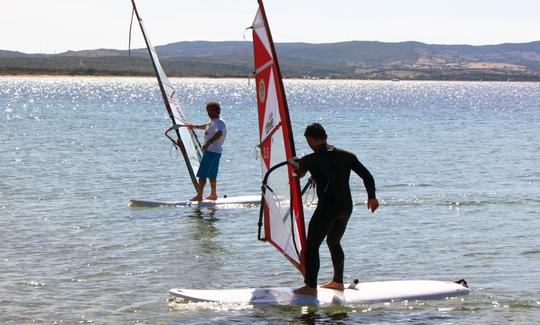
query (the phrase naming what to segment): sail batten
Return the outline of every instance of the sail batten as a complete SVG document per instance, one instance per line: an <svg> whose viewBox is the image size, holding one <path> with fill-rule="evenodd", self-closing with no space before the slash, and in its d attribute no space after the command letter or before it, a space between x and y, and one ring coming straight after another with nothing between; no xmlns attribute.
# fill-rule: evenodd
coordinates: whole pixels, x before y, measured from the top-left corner
<svg viewBox="0 0 540 325"><path fill-rule="evenodd" d="M162 67L155 49L152 45L147 34L142 20L136 7L135 0L132 0L132 5L144 38L151 60L167 112L174 126L180 126L190 124L185 115L179 103L177 95L176 89L167 77ZM189 175L195 189L198 190L198 184L193 167L198 167L202 156L202 152L200 143L196 135L193 130L183 127L173 129L172 127L164 133L176 146L181 152L187 167ZM173 139L168 133L174 130L177 139Z"/></svg>
<svg viewBox="0 0 540 325"><path fill-rule="evenodd" d="M289 113L281 74L274 45L264 10L262 0L258 0L259 8L252 25L253 33L254 67L255 75L259 125L259 135L263 181L263 193L261 209L261 217L264 222L260 222L260 227L264 226L264 236L259 237L269 242L303 273L304 269L303 260L303 249L305 242L305 234L300 186L298 180L292 176L292 167L283 162L288 160L296 155Z"/></svg>

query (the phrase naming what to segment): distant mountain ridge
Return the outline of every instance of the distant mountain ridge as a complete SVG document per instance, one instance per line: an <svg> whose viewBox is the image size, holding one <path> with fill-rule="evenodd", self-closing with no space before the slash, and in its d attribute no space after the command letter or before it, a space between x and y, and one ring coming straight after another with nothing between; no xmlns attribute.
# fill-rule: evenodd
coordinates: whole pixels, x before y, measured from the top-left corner
<svg viewBox="0 0 540 325"><path fill-rule="evenodd" d="M533 80L540 81L540 41L525 43L511 43L495 45L474 46L470 45L437 45L414 42L389 43L372 41L351 41L336 43L277 43L276 47L285 77L308 78L406 79L481 80ZM94 50L70 51L58 54L42 55L0 50L0 74L20 74L121 75L154 75L146 49L133 49L130 57L127 50L96 49ZM155 47L167 73L172 76L244 77L252 71L252 46L250 41L227 41L221 42L199 41L183 41Z"/></svg>

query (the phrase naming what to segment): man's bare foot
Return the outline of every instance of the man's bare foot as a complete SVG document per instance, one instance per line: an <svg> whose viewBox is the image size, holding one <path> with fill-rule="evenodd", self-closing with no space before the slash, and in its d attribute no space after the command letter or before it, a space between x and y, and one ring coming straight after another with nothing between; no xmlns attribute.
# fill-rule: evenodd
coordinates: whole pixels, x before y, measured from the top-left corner
<svg viewBox="0 0 540 325"><path fill-rule="evenodd" d="M196 196L190 199L190 201L202 201L202 194L201 196L197 195Z"/></svg>
<svg viewBox="0 0 540 325"><path fill-rule="evenodd" d="M344 285L343 283L339 283L332 280L320 286L322 288L331 289L341 291L345 290L344 289Z"/></svg>
<svg viewBox="0 0 540 325"><path fill-rule="evenodd" d="M211 194L205 198L208 200L217 200L218 198L216 194Z"/></svg>
<svg viewBox="0 0 540 325"><path fill-rule="evenodd" d="M308 286L304 286L293 290L294 295L295 294L306 295L317 296L317 290L316 288L312 288Z"/></svg>

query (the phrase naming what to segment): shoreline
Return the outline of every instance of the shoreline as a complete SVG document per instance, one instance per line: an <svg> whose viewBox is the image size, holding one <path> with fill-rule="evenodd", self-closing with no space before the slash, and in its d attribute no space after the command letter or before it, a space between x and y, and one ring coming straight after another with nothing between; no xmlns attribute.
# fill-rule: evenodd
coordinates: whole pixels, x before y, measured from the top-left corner
<svg viewBox="0 0 540 325"><path fill-rule="evenodd" d="M318 81L351 81L374 82L393 82L397 83L402 82L507 82L511 83L520 82L535 83L540 82L540 79L536 80L515 79L513 80L481 80L459 79L401 79L397 80L387 79L372 79L350 78L311 78L289 77L283 77L284 80ZM134 76L122 75L80 75L58 74L0 74L0 79L5 78L23 78L46 79L51 79L55 78L60 79L64 78L83 79L155 79L155 76L142 76L138 75ZM247 80L255 79L251 76L242 77L234 76L215 77L213 76L184 76L180 77L175 76L167 78L172 79L194 79L225 80L231 79L234 80Z"/></svg>

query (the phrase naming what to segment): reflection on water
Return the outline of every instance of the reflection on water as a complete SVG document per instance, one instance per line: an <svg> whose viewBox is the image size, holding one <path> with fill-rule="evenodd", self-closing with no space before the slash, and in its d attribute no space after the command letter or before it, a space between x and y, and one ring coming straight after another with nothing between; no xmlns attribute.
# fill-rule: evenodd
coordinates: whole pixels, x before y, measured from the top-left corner
<svg viewBox="0 0 540 325"><path fill-rule="evenodd" d="M198 206L191 209L193 210L191 216L192 218L207 219L213 221L215 221L216 217L216 211L219 209L214 206L202 207L198 207Z"/></svg>
<svg viewBox="0 0 540 325"><path fill-rule="evenodd" d="M334 305L328 307L306 306L302 306L300 314L293 317L292 321L310 325L329 322L334 323L339 323L348 319L348 314L355 311L354 309L346 306Z"/></svg>
<svg viewBox="0 0 540 325"><path fill-rule="evenodd" d="M205 253L212 254L220 254L225 250L217 243L213 239L221 233L216 226L216 220L217 222L216 213L217 209L212 207L207 207L201 208L197 207L188 215L190 224L192 229L191 232L192 238L194 242L199 244Z"/></svg>

